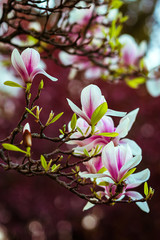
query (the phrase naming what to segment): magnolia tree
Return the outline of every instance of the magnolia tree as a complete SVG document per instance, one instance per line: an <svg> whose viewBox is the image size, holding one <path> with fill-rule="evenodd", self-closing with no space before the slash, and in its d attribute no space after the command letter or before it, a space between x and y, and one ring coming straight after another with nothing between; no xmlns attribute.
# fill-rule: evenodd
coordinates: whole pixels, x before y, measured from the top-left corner
<svg viewBox="0 0 160 240"><path fill-rule="evenodd" d="M123 23L128 19L119 10L123 3L119 0L82 1L78 0L37 1L27 0L2 0L1 5L0 34L0 47L2 63L10 67L10 58L6 58L11 52L11 62L16 72L22 80L23 84L5 80L4 85L16 88L22 88L25 95L26 103L22 116L10 135L1 140L0 159L0 167L6 170L14 170L27 176L44 175L52 179L62 186L86 201L85 210L99 204L104 204L110 206L121 203L136 203L141 210L149 213L148 200L152 197L154 190L146 184L150 176L149 168L141 171L136 170L142 159L142 151L135 141L126 137L136 119L139 108L127 113L109 109L107 102L99 87L94 84L87 85L81 92L81 108L75 105L71 100L67 99L69 105L73 112L70 122L60 127L59 135L50 137L45 134L45 130L61 118L64 113L63 111L56 115L51 111L45 124L41 121L41 115L44 111L38 106L36 101L40 98L44 85L42 79L34 97L32 90L32 83L36 74L42 74L54 82L58 80L46 73L40 62L40 52L44 58L50 58L63 67L70 67L69 79L90 80L101 79L115 83L123 81L132 88L136 88L147 81L147 86L152 95L159 96L157 87L159 83L157 71L149 74L144 58L147 45L143 42L138 46L135 40L130 35L120 35ZM56 147L51 152L39 153L39 159L35 160L33 156L32 143L33 139L43 140L47 143L56 143ZM39 127L39 131L34 133L30 127L29 120L26 124L28 116L32 116ZM134 189L144 183L144 193L139 193ZM15 152L21 159L18 163L14 161L15 157ZM115 126L114 119L119 118L119 124Z"/></svg>
<svg viewBox="0 0 160 240"><path fill-rule="evenodd" d="M132 126L138 113L138 108L129 113L116 111L109 109L106 100L97 86L92 84L84 88L81 93L81 99L82 109L75 105L71 100L67 99L69 105L74 113L67 128L65 124L60 130L60 136L48 137L44 132L48 126L55 123L64 114L62 112L55 116L51 110L46 124L41 122L41 116L42 108L36 105L36 101L40 96L43 86L43 80L41 81L37 90L37 95L31 100L32 83L36 74L43 74L53 81L57 81L57 79L49 75L39 66L40 56L38 52L32 48L28 48L20 54L17 49L14 49L11 56L11 62L17 72L25 83L25 87L11 81L6 81L4 85L23 88L26 100L26 104L24 112L18 124L6 139L1 140L2 146L0 151L1 161L0 165L3 169L8 170L12 169L24 174L31 176L38 175L46 175L75 194L87 201L84 211L97 204L113 205L116 203L128 203L135 202L144 212L149 212L147 200L151 198L153 194L152 187L148 188L147 181L150 176L149 168L134 174L137 165L141 162L142 158L141 148L131 139L125 138ZM39 155L39 160L34 160L32 156L32 138L43 139L50 142L58 143L58 146L52 152ZM28 117L31 114L39 126L39 133L32 133L28 121L24 126L24 122ZM144 194L142 195L133 189L144 182ZM13 150L22 156L21 160L18 164L14 162ZM117 117L121 118L117 127L114 123L113 117ZM20 147L18 137L20 133L24 148ZM69 150L64 150L63 146L68 144L72 146ZM85 165L85 171L82 171L82 165Z"/></svg>
<svg viewBox="0 0 160 240"><path fill-rule="evenodd" d="M139 85L147 83L147 88L152 96L159 96L160 92L159 81L159 69L148 72L144 57L146 52L146 43L142 42L139 46L131 36L126 34L120 35L124 23L129 18L123 15L119 9L124 3L124 1L118 0L100 0L96 1L90 0L85 1L77 0L22 0L2 0L0 3L1 10L0 15L0 51L3 52L3 59L6 52L12 51L13 47L23 50L27 47L37 48L39 52L43 52L43 57L53 59L56 63L65 67L71 67L69 79L78 79L82 81L88 80L92 81L96 79L104 79L102 80L116 83L120 81L124 81L128 85L133 88L138 88ZM6 59L4 61L6 65Z"/></svg>

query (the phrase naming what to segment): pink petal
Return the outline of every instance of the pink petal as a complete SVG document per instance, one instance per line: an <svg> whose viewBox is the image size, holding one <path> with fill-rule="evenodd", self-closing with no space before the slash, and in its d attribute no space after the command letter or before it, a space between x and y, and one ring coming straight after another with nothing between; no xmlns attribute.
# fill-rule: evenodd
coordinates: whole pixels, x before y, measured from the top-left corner
<svg viewBox="0 0 160 240"><path fill-rule="evenodd" d="M17 49L14 49L11 56L11 60L12 64L16 70L20 75L25 82L28 82L30 80L29 77L29 76L24 63L22 58Z"/></svg>
<svg viewBox="0 0 160 240"><path fill-rule="evenodd" d="M38 65L40 61L40 57L39 53L34 49L32 48L28 48L26 49L22 52L21 56L26 67L27 71L29 75L32 73L35 68L37 68Z"/></svg>
<svg viewBox="0 0 160 240"><path fill-rule="evenodd" d="M100 88L95 85L91 84L83 89L81 93L81 98L82 110L82 112L83 110L90 119L95 109L101 104L106 101L105 100L104 97L103 98Z"/></svg>
<svg viewBox="0 0 160 240"><path fill-rule="evenodd" d="M101 120L97 123L96 128L100 131L97 133L108 132L114 132L114 123L112 119L112 118L105 116L103 116Z"/></svg>
<svg viewBox="0 0 160 240"><path fill-rule="evenodd" d="M117 181L118 175L118 169L116 156L115 152L115 148L113 142L111 142L107 144L104 148L102 152L102 161L104 165L107 169L111 175L114 179L116 181Z"/></svg>
<svg viewBox="0 0 160 240"><path fill-rule="evenodd" d="M87 115L78 107L74 104L71 100L67 99L68 103L72 110L74 112L80 117L82 117L89 125L91 122L91 121Z"/></svg>
<svg viewBox="0 0 160 240"><path fill-rule="evenodd" d="M116 158L117 160L118 170L120 170L128 160L129 162L132 157L133 157L132 154L131 150L128 145L124 147L123 146L119 146L115 148Z"/></svg>
<svg viewBox="0 0 160 240"><path fill-rule="evenodd" d="M89 173L97 173L103 166L102 162L101 157L98 157L90 159L88 162L85 162L83 163L86 167Z"/></svg>

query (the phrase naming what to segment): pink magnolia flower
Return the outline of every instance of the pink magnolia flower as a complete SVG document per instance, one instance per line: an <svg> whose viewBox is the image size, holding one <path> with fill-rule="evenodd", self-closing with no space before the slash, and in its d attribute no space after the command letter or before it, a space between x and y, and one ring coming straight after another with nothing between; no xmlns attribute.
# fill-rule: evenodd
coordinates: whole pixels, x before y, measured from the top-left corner
<svg viewBox="0 0 160 240"><path fill-rule="evenodd" d="M116 201L120 201L121 200L125 197L128 197L133 200L139 200L143 199L143 197L139 192L130 190L128 190L134 187L129 186L133 183L129 184L127 184L129 178L135 179L133 181L136 186L138 186L148 180L150 173L148 169L146 169L136 174L132 174L126 179L125 184L124 184L120 187L119 188L116 184L110 183L106 186L103 187L105 191L104 192L103 191L101 195L106 197L107 199L112 198ZM138 201L136 204L141 210L147 213L150 211L148 205L146 201L142 202ZM140 180L138 179L138 175L141 175ZM102 179L98 182L103 181L103 179Z"/></svg>
<svg viewBox="0 0 160 240"><path fill-rule="evenodd" d="M74 104L71 100L67 99L69 105L73 111L74 112L80 117L81 117L89 124L91 124L91 118L93 113L96 109L99 106L106 101L100 90L96 85L90 84L82 90L81 94L81 98L82 110ZM119 116L123 116L127 113L121 112L120 112L108 109L106 113L106 115Z"/></svg>
<svg viewBox="0 0 160 240"><path fill-rule="evenodd" d="M118 183L122 178L129 170L133 168L139 164L142 158L141 155L136 155L138 156L133 157L131 148L127 145L125 147L121 145L116 147L114 145L112 141L110 143L105 146L102 152L102 160L103 164L106 168L109 175L114 182Z"/></svg>
<svg viewBox="0 0 160 240"><path fill-rule="evenodd" d="M124 146L129 145L132 151L133 156L134 155L141 155L141 149L137 144L136 142L127 138L125 138L132 126L136 118L139 109L135 109L129 113L124 117L121 119L119 124L115 129L114 123L111 117L105 116L102 117L102 118L97 124L95 128L95 132L98 132L90 137L87 137L90 133L91 133L91 128L90 126L84 119L80 118L77 121L77 126L82 130L83 134L87 138L83 140L79 140L78 138L82 137L82 134L79 132L72 134L71 138L75 138L67 143L71 144L75 144L79 146L74 148L75 152L81 152L81 154L85 148L88 152L89 151L97 145L103 146L107 145L112 140L115 146L122 145ZM119 135L113 138L99 135L97 134L104 133L114 133L115 131ZM69 132L71 129L69 124L69 126Z"/></svg>
<svg viewBox="0 0 160 240"><path fill-rule="evenodd" d="M125 175L128 171L136 166L140 163L141 159L140 155L133 157L132 152L129 146L123 147L125 146L119 146L115 147L112 141L109 144L105 146L102 152L102 157L94 158L85 163L88 172L79 172L80 177L85 178L90 178L91 180L96 179L97 185L103 187L105 191L101 192L101 196L105 196L107 199L111 198L116 201L119 201L125 197L125 196L130 198L133 200L140 200L144 197L138 192L130 190L147 181L150 177L150 173L149 168L137 173L132 174L127 177L121 182L120 181ZM144 212L149 212L149 208L147 202L135 202ZM98 173L101 166L106 168L103 173ZM106 186L101 186L101 182L106 182Z"/></svg>
<svg viewBox="0 0 160 240"><path fill-rule="evenodd" d="M146 49L146 43L144 42L141 43L139 47L136 42L132 36L125 34L121 36L120 37L119 39L120 43L124 44L121 51L122 51L122 58L125 65L137 65L141 57L142 58L144 56Z"/></svg>
<svg viewBox="0 0 160 240"><path fill-rule="evenodd" d="M11 56L11 60L14 67L21 77L26 83L29 82L31 83L36 75L38 74L42 74L44 75L53 81L57 81L57 79L51 76L44 71L40 65L39 67L40 57L39 53L35 50L31 48L27 48L20 55L17 49L14 49Z"/></svg>

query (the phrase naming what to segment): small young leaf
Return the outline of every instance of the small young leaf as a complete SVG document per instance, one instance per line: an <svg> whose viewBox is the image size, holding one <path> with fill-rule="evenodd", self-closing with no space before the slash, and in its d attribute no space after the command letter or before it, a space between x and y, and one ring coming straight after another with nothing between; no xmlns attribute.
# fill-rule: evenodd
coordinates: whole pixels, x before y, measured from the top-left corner
<svg viewBox="0 0 160 240"><path fill-rule="evenodd" d="M149 192L148 185L146 181L144 184L144 194L147 196Z"/></svg>
<svg viewBox="0 0 160 240"><path fill-rule="evenodd" d="M134 169L131 169L120 179L119 184L129 176L134 172L135 172L136 168L132 168Z"/></svg>
<svg viewBox="0 0 160 240"><path fill-rule="evenodd" d="M27 111L37 119L37 117L30 109L26 108Z"/></svg>
<svg viewBox="0 0 160 240"><path fill-rule="evenodd" d="M146 80L144 77L136 77L138 78L131 79L127 79L126 82L129 87L130 85L130 87L135 89L139 87L139 85L143 84L147 81Z"/></svg>
<svg viewBox="0 0 160 240"><path fill-rule="evenodd" d="M24 87L17 83L12 81L5 81L4 84L5 85L12 87L15 87L24 88Z"/></svg>
<svg viewBox="0 0 160 240"><path fill-rule="evenodd" d="M108 106L106 102L103 103L96 108L91 117L91 125L93 126L97 124L97 123L105 114L107 112Z"/></svg>
<svg viewBox="0 0 160 240"><path fill-rule="evenodd" d="M62 129L59 129L59 132L63 135L64 135L64 131L63 133Z"/></svg>
<svg viewBox="0 0 160 240"><path fill-rule="evenodd" d="M60 167L60 164L56 165L55 163L51 168L51 171L54 172Z"/></svg>
<svg viewBox="0 0 160 240"><path fill-rule="evenodd" d="M104 181L102 182L101 182L97 185L104 186L108 186L109 184L109 183Z"/></svg>
<svg viewBox="0 0 160 240"><path fill-rule="evenodd" d="M6 143L2 144L3 148L6 148L4 149L11 151L21 152L27 154L27 153L28 152L24 151L16 146L12 144L9 144Z"/></svg>
<svg viewBox="0 0 160 240"><path fill-rule="evenodd" d="M87 150L85 148L84 151L83 151L86 156L90 157L90 156Z"/></svg>
<svg viewBox="0 0 160 240"><path fill-rule="evenodd" d="M99 174L104 173L107 169L104 167L102 167L97 173Z"/></svg>
<svg viewBox="0 0 160 240"><path fill-rule="evenodd" d="M116 8L117 9L121 7L124 3L122 1L118 0L114 0L113 2L112 0L111 8Z"/></svg>
<svg viewBox="0 0 160 240"><path fill-rule="evenodd" d="M108 132L102 132L104 133L95 134L98 135L108 137L115 137L119 135L119 134L115 132L110 132L112 133Z"/></svg>
<svg viewBox="0 0 160 240"><path fill-rule="evenodd" d="M71 120L71 129L74 130L76 126L77 121L77 117L75 113L74 113Z"/></svg>
<svg viewBox="0 0 160 240"><path fill-rule="evenodd" d="M62 112L60 113L53 118L49 123L48 125L53 123L57 121L63 114L65 112Z"/></svg>
<svg viewBox="0 0 160 240"><path fill-rule="evenodd" d="M48 164L46 170L47 172L50 168L50 166L52 162L52 159L51 159Z"/></svg>
<svg viewBox="0 0 160 240"><path fill-rule="evenodd" d="M41 160L41 164L42 166L45 170L46 172L47 166L47 162L44 157L45 156L41 155L40 160Z"/></svg>
<svg viewBox="0 0 160 240"><path fill-rule="evenodd" d="M77 126L76 128L82 135L83 136L84 135L81 129Z"/></svg>

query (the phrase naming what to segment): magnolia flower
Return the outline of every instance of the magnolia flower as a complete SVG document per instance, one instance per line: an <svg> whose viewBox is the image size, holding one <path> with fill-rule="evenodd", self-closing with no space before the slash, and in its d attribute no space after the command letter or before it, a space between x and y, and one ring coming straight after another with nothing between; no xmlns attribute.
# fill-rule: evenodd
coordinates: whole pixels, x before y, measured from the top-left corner
<svg viewBox="0 0 160 240"><path fill-rule="evenodd" d="M11 60L14 67L21 77L26 83L29 82L31 83L36 75L38 74L42 74L49 78L53 81L57 81L57 79L51 76L44 71L41 66L38 66L40 61L40 57L39 53L35 50L31 48L27 48L20 55L17 49L14 49L11 56Z"/></svg>
<svg viewBox="0 0 160 240"><path fill-rule="evenodd" d="M137 65L141 57L143 57L146 51L146 42L143 41L139 46L137 44L133 37L129 35L125 34L121 36L120 36L119 40L121 44L123 44L124 45L121 50L122 54L122 58L125 65Z"/></svg>
<svg viewBox="0 0 160 240"><path fill-rule="evenodd" d="M99 186L103 187L105 191L100 194L108 199L111 198L115 200L115 201L119 201L126 196L134 200L140 200L144 197L139 193L135 191L129 190L136 187L145 182L149 179L150 175L149 169L146 169L140 172L126 176L129 170L130 170L136 166L140 163L142 157L140 155L133 157L132 152L129 146L123 147L125 146L119 146L115 147L112 141L109 144L105 146L102 152L102 158L100 157L91 159L88 163L85 163L88 172L79 172L80 177L85 178L89 178L92 180L96 178L96 182ZM139 201L135 203L145 212L149 212L148 204L145 202L139 202ZM98 173L100 167L105 169L103 173ZM105 182L106 182L106 187L101 185Z"/></svg>
<svg viewBox="0 0 160 240"><path fill-rule="evenodd" d="M81 98L82 110L74 104L71 100L67 99L69 105L73 111L74 112L80 117L81 117L89 124L91 124L91 118L93 113L97 108L99 106L103 103L106 103L106 101L99 88L95 85L91 84L84 88L81 93ZM123 116L127 113L121 112L119 112L108 109L106 113L106 115L119 116Z"/></svg>
<svg viewBox="0 0 160 240"><path fill-rule="evenodd" d="M84 149L85 149L88 151L92 150L91 149L96 147L96 145L103 146L104 146L109 143L112 139L111 137L103 136L97 134L104 133L114 133L115 131L114 123L111 117L105 116L103 116L100 121L96 124L95 129L96 134L95 134L90 137L88 137L91 132L91 127L84 119L80 118L77 121L76 127L79 127L81 130L83 134L83 135L78 131L72 134L70 138L71 140L68 142L66 143L70 144L74 144L78 145L78 146L74 148L74 152L78 153L83 153ZM80 136L81 138L83 136L87 137L83 140L79 140ZM69 131L71 131L70 122L68 126ZM73 138L74 140L71 139Z"/></svg>
<svg viewBox="0 0 160 240"><path fill-rule="evenodd" d="M130 187L126 183L120 187L112 183L107 184L109 185L103 187L105 191L101 193L101 195L106 197L107 199L112 198L116 201L118 201L122 200L125 196L128 197L134 201L138 200L142 200L143 198L143 197L139 192L130 190L128 192L128 190ZM141 201L143 202L138 201L134 203L143 211L147 213L150 211L148 205L146 201ZM141 173L142 177L141 183L139 183L139 185L144 182L148 180L150 173L148 169L144 170L144 173ZM103 181L103 179L100 180ZM127 183L127 178L126 181Z"/></svg>
<svg viewBox="0 0 160 240"><path fill-rule="evenodd" d="M111 142L105 146L102 152L102 160L103 164L106 168L109 175L113 181L118 183L122 178L129 170L133 168L139 164L142 158L141 155L136 155L138 156L133 157L131 149L127 144L125 147L121 146L122 145L115 147L113 143L114 142Z"/></svg>
<svg viewBox="0 0 160 240"><path fill-rule="evenodd" d="M124 117L121 119L119 124L116 129L114 126L114 123L111 117L105 116L103 116L96 126L95 129L96 134L93 135L83 140L78 140L78 138L82 137L82 135L79 131L75 133L70 137L75 139L68 142L70 144L77 144L78 146L74 148L75 152L79 152L82 153L85 149L88 151L92 150L91 149L96 147L96 145L103 146L107 145L112 140L115 146L122 145L124 146L129 145L132 151L133 156L134 155L141 155L142 152L140 147L138 146L136 142L127 138L125 138L132 126L136 118L139 109L135 109L129 113ZM87 137L91 132L91 128L89 124L84 120L80 117L77 122L77 126L81 129L83 133L83 136ZM113 137L99 135L101 133L116 133L119 135L115 137ZM71 129L69 125L69 127L69 132ZM87 131L87 135L85 134Z"/></svg>

